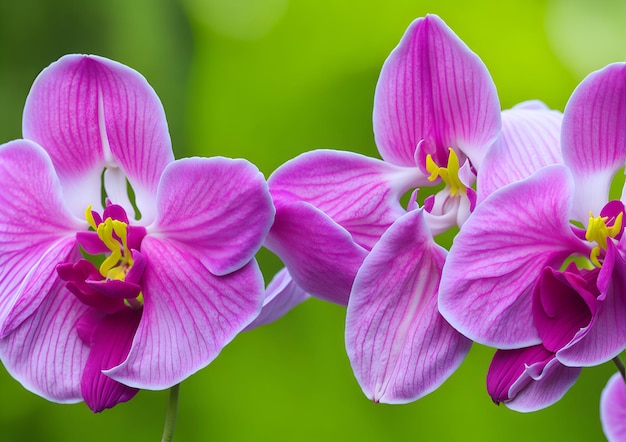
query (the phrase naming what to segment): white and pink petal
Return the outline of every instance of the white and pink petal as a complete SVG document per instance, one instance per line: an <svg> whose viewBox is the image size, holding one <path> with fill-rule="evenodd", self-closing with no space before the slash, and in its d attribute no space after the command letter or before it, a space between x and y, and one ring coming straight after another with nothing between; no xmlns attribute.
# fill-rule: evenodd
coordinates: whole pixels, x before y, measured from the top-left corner
<svg viewBox="0 0 626 442"><path fill-rule="evenodd" d="M486 150L495 139L500 129L500 107L495 86L485 65L449 27L437 15L428 15L413 21L399 43L385 62L376 88L374 106L374 130L376 142L382 157L391 163L406 166L416 166L415 155L417 146L424 140L426 144L425 149L432 153L437 164L444 164L449 147L457 148L468 156L476 168L480 164Z"/></svg>
<svg viewBox="0 0 626 442"><path fill-rule="evenodd" d="M164 111L155 92L139 73L119 63L101 57L75 54L65 56L42 71L33 84L25 105L23 120L23 135L44 147L50 156L71 204L74 213L78 214L95 201L99 201L101 171L105 167L122 169L138 196L137 203L142 212L151 212L149 196L156 193L159 178L166 165L174 159ZM71 195L76 189L82 190L78 196Z"/></svg>
<svg viewBox="0 0 626 442"><path fill-rule="evenodd" d="M588 219L590 210L596 216L608 200L609 190L614 174L623 167L626 161L626 63L614 63L587 76L574 91L565 109L562 127L562 151L565 164L571 169L575 178L576 190L573 212L574 219L584 222Z"/></svg>
<svg viewBox="0 0 626 442"><path fill-rule="evenodd" d="M560 112L548 109L542 102L525 102L502 112L502 132L496 141L488 150L477 176L477 190L479 202L499 188L505 185L528 177L544 166L563 163L560 148L560 137L562 116Z"/></svg>
<svg viewBox="0 0 626 442"><path fill-rule="evenodd" d="M446 251L433 241L421 210L416 210L399 219L383 236L365 260L356 277L348 305L346 323L346 348L356 377L365 395L376 402L393 403L404 403L416 400L440 386L460 364L469 350L471 342L456 331L444 320L437 310L437 289Z"/></svg>

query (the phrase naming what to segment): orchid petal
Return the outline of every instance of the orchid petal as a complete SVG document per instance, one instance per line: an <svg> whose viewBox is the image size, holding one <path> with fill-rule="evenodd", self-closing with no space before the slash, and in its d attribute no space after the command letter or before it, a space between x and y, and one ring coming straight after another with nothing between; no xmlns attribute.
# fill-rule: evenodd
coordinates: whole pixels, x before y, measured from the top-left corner
<svg viewBox="0 0 626 442"><path fill-rule="evenodd" d="M0 356L7 371L27 389L51 401L62 403L75 403L83 400L80 390L80 379L90 350L78 336L76 324L89 308L83 304L64 287L63 281L56 279L54 284L45 295L38 309L9 334L0 339Z"/></svg>
<svg viewBox="0 0 626 442"><path fill-rule="evenodd" d="M598 287L605 290L597 297L597 309L589 325L579 330L568 345L557 352L557 358L564 364L570 366L595 366L612 359L622 351L626 345L626 263L613 243L609 243L607 253L598 280ZM608 287L604 288L600 281L605 278L610 278Z"/></svg>
<svg viewBox="0 0 626 442"><path fill-rule="evenodd" d="M560 133L562 113L544 108L539 108L537 104L522 104L502 112L502 131L500 137L490 148L482 164L477 177L478 200L481 201L496 190L505 185L529 177L543 166L562 163L560 148Z"/></svg>
<svg viewBox="0 0 626 442"><path fill-rule="evenodd" d="M167 164L173 160L173 155L163 108L155 92L139 73L121 64L101 57L81 55L67 55L52 64L37 77L25 104L23 123L23 133L25 138L35 141L44 147L50 156L67 194L80 188L82 197L73 202L73 210L83 211L87 205L99 200L101 170L105 167L120 167L133 185L141 213L151 210L148 206L142 206L146 196L156 194L159 177ZM97 190L98 199L93 198ZM84 189L85 184L91 188Z"/></svg>
<svg viewBox="0 0 626 442"><path fill-rule="evenodd" d="M348 232L322 212L306 202L298 202L277 209L275 222L266 240L265 246L279 256L285 264L296 283L309 294L325 300L346 306L356 273L368 252L356 243Z"/></svg>
<svg viewBox="0 0 626 442"><path fill-rule="evenodd" d="M74 231L87 226L83 224L69 215L61 195L61 188L49 158L40 147L30 141L18 140L0 146L0 186L3 190L0 195L0 334L6 333L31 314L38 306L53 280L57 279L55 265L66 260L75 248ZM4 323L10 312L12 317L10 326Z"/></svg>
<svg viewBox="0 0 626 442"><path fill-rule="evenodd" d="M577 379L581 371L579 367L567 367L559 363L554 357L553 353L539 345L533 347L511 350L498 350L492 361L487 378L488 391L496 403L503 402L508 408L522 412L527 412L539 410L549 406L561 399ZM502 396L498 396L497 391L501 391Z"/></svg>
<svg viewBox="0 0 626 442"><path fill-rule="evenodd" d="M369 250L386 229L405 212L400 203L400 197L410 189L430 182L414 168L404 168L392 165L376 159L349 152L326 150L317 150L303 154L281 166L268 180L271 194L277 206L304 200L319 209L351 233L357 243Z"/></svg>
<svg viewBox="0 0 626 442"><path fill-rule="evenodd" d="M142 253L146 259L143 283L144 304L142 317L128 356L124 362L104 373L117 381L136 388L163 389L173 386L210 363L227 344L260 313L263 296L263 280L258 266L254 260L235 272L224 276L215 276L206 269L196 251L182 250L176 241L146 236L142 244Z"/></svg>
<svg viewBox="0 0 626 442"><path fill-rule="evenodd" d="M405 166L416 166L414 154L419 143L424 139L429 148L445 155L436 163L440 165L447 156L448 148L458 148L470 158L475 167L479 165L486 149L495 139L500 128L500 108L495 86L483 62L452 31L437 15L429 15L413 22L385 62L376 88L373 119L376 143L383 158L392 163Z"/></svg>
<svg viewBox="0 0 626 442"><path fill-rule="evenodd" d="M565 109L562 128L562 148L565 164L571 169L575 179L576 189L574 204L574 220L586 221L590 211L597 214L608 200L608 194L612 179L616 171L623 167L626 160L626 63L614 63L586 77L573 93Z"/></svg>
<svg viewBox="0 0 626 442"><path fill-rule="evenodd" d="M578 269L575 263L571 263L562 273L550 267L545 267L534 289L532 307L534 323L537 328L544 347L555 354L571 341L577 332L588 325L596 309L598 290L596 286L598 270Z"/></svg>
<svg viewBox="0 0 626 442"><path fill-rule="evenodd" d="M434 242L424 219L423 211L417 210L409 213L395 222L382 237L365 260L356 277L348 305L346 323L346 347L355 375L365 394L375 402L402 403L413 401L431 392L443 383L461 363L470 348L471 342L457 332L442 318L437 309L437 290L446 251Z"/></svg>
<svg viewBox="0 0 626 442"><path fill-rule="evenodd" d="M245 331L273 322L283 316L297 305L311 297L300 287L293 280L287 269L283 267L274 277L267 287L262 309L260 314L251 324L246 327Z"/></svg>
<svg viewBox="0 0 626 442"><path fill-rule="evenodd" d="M600 413L603 431L609 442L618 442L626 439L626 382L620 373L615 373L609 380L602 392L600 403Z"/></svg>
<svg viewBox="0 0 626 442"><path fill-rule="evenodd" d="M189 158L176 161L168 166L162 176L157 197L158 214L154 225L148 228L159 235L178 242L187 250L195 250L205 266L215 275L225 275L240 268L250 261L261 246L273 221L274 207L263 176L254 165L245 160L216 157L212 158Z"/></svg>
<svg viewBox="0 0 626 442"><path fill-rule="evenodd" d="M90 349L81 381L81 391L85 402L93 412L97 413L133 398L139 390L127 386L116 381L103 374L103 371L117 365L125 359L130 349L133 338L141 317L141 310L126 309L115 314L100 316L91 311L81 318L81 322L88 322L88 326L91 330L88 342ZM79 326L85 332L85 323Z"/></svg>
<svg viewBox="0 0 626 442"><path fill-rule="evenodd" d="M455 239L444 267L439 295L439 309L450 324L470 339L497 348L517 348L533 345L539 342L538 333L533 323L532 310L532 291L544 267L551 265L558 267L572 253L588 254L588 248L571 232L568 215L571 202L572 179L564 166L554 165L545 167L526 180L511 184L490 195L483 203L478 205Z"/></svg>

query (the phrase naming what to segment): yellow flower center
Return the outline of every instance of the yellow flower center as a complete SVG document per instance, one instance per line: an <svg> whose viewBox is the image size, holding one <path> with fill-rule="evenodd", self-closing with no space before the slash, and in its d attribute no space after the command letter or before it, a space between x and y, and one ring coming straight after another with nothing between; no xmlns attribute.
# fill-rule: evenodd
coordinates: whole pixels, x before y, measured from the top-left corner
<svg viewBox="0 0 626 442"><path fill-rule="evenodd" d="M466 193L467 187L459 180L459 163L458 156L452 148L449 148L449 156L448 158L447 167L438 167L429 153L426 158L426 168L430 175L428 178L429 181L435 181L439 176L450 190L450 195L455 195L461 192Z"/></svg>
<svg viewBox="0 0 626 442"><path fill-rule="evenodd" d="M600 254L601 250L607 251L607 238L615 238L620 233L622 226L623 214L621 211L618 215L611 226L607 226L608 217L594 217L590 211L590 216L585 236L588 241L598 244L590 251L590 259L592 263L598 267L602 267L598 258Z"/></svg>
<svg viewBox="0 0 626 442"><path fill-rule="evenodd" d="M128 224L124 222L107 217L104 221L99 224L96 223L92 213L92 207L91 205L86 208L85 217L88 223L95 232L104 245L109 249L110 253L101 264L99 268L100 274L108 280L117 280L124 281L129 271L134 263L131 250L128 246ZM135 299L124 299L126 305L133 308L141 307L143 304L143 294L141 291Z"/></svg>

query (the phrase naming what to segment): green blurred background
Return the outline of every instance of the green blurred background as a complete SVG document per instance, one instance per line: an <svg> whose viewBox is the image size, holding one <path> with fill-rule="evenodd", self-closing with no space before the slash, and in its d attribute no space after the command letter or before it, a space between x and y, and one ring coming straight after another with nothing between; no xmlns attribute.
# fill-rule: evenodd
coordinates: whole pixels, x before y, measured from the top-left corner
<svg viewBox="0 0 626 442"><path fill-rule="evenodd" d="M626 7L621 0L410 1L406 0L119 0L86 2L79 0L9 0L0 2L0 140L7 141L21 136L21 111L31 83L40 70L67 52L95 53L124 63L140 71L158 92L166 110L176 156L215 155L249 158L267 175L285 161L302 152L316 148L337 148L377 156L371 129L372 98L380 66L412 20L429 12L439 14L486 63L497 85L503 109L525 99L538 98L561 111L574 87L590 71L626 58ZM185 381L181 386L179 417L175 441L336 441L599 440L603 438L598 415L599 394L614 368L608 365L585 370L578 382L558 404L537 413L521 414L493 405L485 392L484 379L492 351L476 345L462 366L440 389L413 404L396 406L369 403L353 378L343 345L344 308L311 299L275 323L241 335L208 367ZM60 405L47 402L24 389L2 369L0 376L0 441L155 441L160 439L168 392L141 391L134 400L94 416L84 404ZM267 281L280 266L280 261L264 250L259 257Z"/></svg>

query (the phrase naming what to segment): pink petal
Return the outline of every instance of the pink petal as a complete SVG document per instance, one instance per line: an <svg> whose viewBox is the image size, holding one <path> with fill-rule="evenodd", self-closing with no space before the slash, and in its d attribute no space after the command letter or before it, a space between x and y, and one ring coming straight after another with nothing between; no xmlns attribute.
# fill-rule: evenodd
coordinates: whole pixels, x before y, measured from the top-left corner
<svg viewBox="0 0 626 442"><path fill-rule="evenodd" d="M620 373L615 373L609 380L606 386L602 392L600 403L600 414L603 431L609 442L618 442L626 439L626 383Z"/></svg>
<svg viewBox="0 0 626 442"><path fill-rule="evenodd" d="M210 271L217 275L225 275L240 268L250 261L261 246L273 221L274 207L263 176L254 165L245 160L217 157L213 158L190 158L176 161L166 168L160 182L157 200L157 219L149 231L179 242L180 246L193 251Z"/></svg>
<svg viewBox="0 0 626 442"><path fill-rule="evenodd" d="M469 350L471 342L458 333L442 318L437 309L437 293L440 275L446 252L434 242L420 209L409 213L397 221L383 236L365 260L357 275L348 304L346 324L346 346L355 375L365 394L375 402L404 403L416 400L437 388L456 370Z"/></svg>
<svg viewBox="0 0 626 442"><path fill-rule="evenodd" d="M400 197L410 189L430 182L415 168L403 168L375 159L349 152L326 150L317 150L303 154L281 166L269 179L270 190L276 205L281 206L299 201L307 202L323 212L351 233L356 242L369 250L386 229L405 212L400 203Z"/></svg>
<svg viewBox="0 0 626 442"><path fill-rule="evenodd" d="M385 160L398 165L415 166L414 154L420 140L425 140L429 148L443 153L447 159L448 148L458 148L470 158L475 167L479 165L486 149L495 139L500 128L500 108L495 86L483 62L452 31L437 15L429 15L413 22L386 61L382 69L376 90L374 105L374 131L377 145L382 156Z"/></svg>
<svg viewBox="0 0 626 442"><path fill-rule="evenodd" d="M129 352L133 338L141 317L141 310L132 310L128 308L114 314L101 316L90 311L81 320L83 329L84 334L86 326L90 329L88 344L90 349L81 381L81 391L86 403L93 412L100 412L107 408L111 408L121 402L129 401L139 390L124 385L103 374L103 370L107 370L123 362Z"/></svg>
<svg viewBox="0 0 626 442"><path fill-rule="evenodd" d="M258 317L244 330L247 331L257 327L271 323L280 318L290 311L290 310L311 297L300 287L293 280L287 269L283 268L278 272L267 286L262 310Z"/></svg>
<svg viewBox="0 0 626 442"><path fill-rule="evenodd" d="M498 350L494 356L487 377L487 386L489 393L496 403L503 402L507 407L517 411L524 412L537 411L558 402L575 382L582 369L575 367L566 367L557 361L553 353L539 345L526 348L510 350Z"/></svg>
<svg viewBox="0 0 626 442"><path fill-rule="evenodd" d="M43 300L36 311L9 334L0 339L0 356L8 372L27 389L51 401L63 403L72 403L82 401L80 389L80 379L90 350L77 335L77 323L89 308L83 304L64 287L64 282L58 279L44 296Z"/></svg>
<svg viewBox="0 0 626 442"><path fill-rule="evenodd" d="M610 360L621 353L626 345L626 263L613 243L609 243L607 253L598 280L599 281L608 275L609 281L608 287L597 298L597 309L590 324L579 331L569 344L557 353L557 358L564 364L574 366L595 366Z"/></svg>
<svg viewBox="0 0 626 442"><path fill-rule="evenodd" d="M76 253L74 231L87 226L73 218L68 212L62 198L60 185L49 158L40 147L30 141L18 140L0 146L0 186L3 190L0 195L0 334L4 334L17 326L36 309L56 278L55 264L68 260L71 253ZM11 310L10 324L5 323Z"/></svg>
<svg viewBox="0 0 626 442"><path fill-rule="evenodd" d="M439 307L442 314L456 329L474 341L497 348L516 348L534 345L540 341L533 321L531 305L533 289L544 267L551 265L558 268L570 254L577 253L588 255L588 247L572 233L569 223L569 211L573 183L566 167L556 165L543 168L528 179L507 186L494 193L478 206L456 237L445 264L439 294Z"/></svg>
<svg viewBox="0 0 626 442"><path fill-rule="evenodd" d="M572 170L576 184L576 194L574 208L577 221L587 221L590 209L596 215L608 200L608 193L612 178L616 171L623 167L626 160L626 63L614 63L587 76L575 90L566 107L563 120L562 147L565 164Z"/></svg>
<svg viewBox="0 0 626 442"><path fill-rule="evenodd" d="M100 174L103 167L119 166L134 187L139 206L145 195L155 195L159 177L167 164L173 160L173 155L163 108L155 92L139 73L123 65L101 57L81 55L66 55L45 69L35 81L25 104L23 123L23 133L25 138L35 141L44 147L50 156L65 189L81 189L84 185L100 187ZM88 204L94 203L93 192L72 204L74 209L84 211Z"/></svg>
<svg viewBox="0 0 626 442"><path fill-rule="evenodd" d="M274 224L266 240L266 247L278 255L285 264L296 283L308 293L319 298L346 306L355 276L366 255L367 251L355 242L349 232L336 223L325 214L308 203L299 202L282 207L278 207Z"/></svg>
<svg viewBox="0 0 626 442"><path fill-rule="evenodd" d="M147 236L142 242L142 252L147 260L143 279L144 299L143 315L127 358L121 365L104 372L110 377L131 387L150 389L164 389L173 386L207 365L217 356L221 349L259 314L263 298L263 279L256 262L252 261L237 271L224 276L215 276L208 271L194 251L180 249L178 243L161 238Z"/></svg>
<svg viewBox="0 0 626 442"><path fill-rule="evenodd" d="M507 184L529 177L543 166L562 163L560 148L560 133L562 113L524 103L513 108L502 112L502 131L499 138L490 148L482 164L477 177L478 198L479 202L499 188Z"/></svg>

